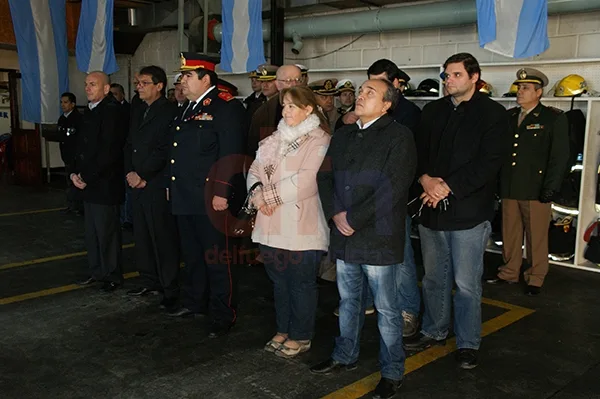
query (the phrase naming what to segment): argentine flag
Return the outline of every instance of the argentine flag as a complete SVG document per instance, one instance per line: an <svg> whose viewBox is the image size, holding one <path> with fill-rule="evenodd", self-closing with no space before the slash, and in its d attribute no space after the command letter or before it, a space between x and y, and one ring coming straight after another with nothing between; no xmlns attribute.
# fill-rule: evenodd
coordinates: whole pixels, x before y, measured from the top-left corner
<svg viewBox="0 0 600 399"><path fill-rule="evenodd" d="M61 113L60 106L60 95L68 90L68 57L66 27L66 0L9 0L9 4L15 33L20 69L22 77L22 101L23 119L33 123L56 123Z"/></svg>
<svg viewBox="0 0 600 399"><path fill-rule="evenodd" d="M548 13L547 8L547 0L477 0L477 20L480 46L495 53L514 58L525 58L537 55L548 49L549 45L547 30Z"/></svg>
<svg viewBox="0 0 600 399"><path fill-rule="evenodd" d="M220 68L225 71L229 72L240 73L256 70L257 67L265 62L262 29L262 0L222 0L222 30L221 59Z"/></svg>
<svg viewBox="0 0 600 399"><path fill-rule="evenodd" d="M76 41L76 57L78 69L83 72L101 71L107 74L111 74L118 71L113 44L113 16L114 0L83 0L82 5Z"/></svg>

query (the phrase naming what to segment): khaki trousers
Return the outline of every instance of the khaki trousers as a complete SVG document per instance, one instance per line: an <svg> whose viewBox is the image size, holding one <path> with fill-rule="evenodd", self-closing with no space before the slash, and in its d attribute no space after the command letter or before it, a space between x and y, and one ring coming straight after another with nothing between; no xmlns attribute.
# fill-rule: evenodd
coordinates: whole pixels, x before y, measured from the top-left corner
<svg viewBox="0 0 600 399"><path fill-rule="evenodd" d="M521 201L509 199L502 199L502 225L504 265L499 268L498 277L511 282L518 282L523 256L522 246L523 242L523 233L525 233L527 259L531 267L524 274L525 281L529 285L541 287L548 270L548 230L551 217L551 204L533 200Z"/></svg>

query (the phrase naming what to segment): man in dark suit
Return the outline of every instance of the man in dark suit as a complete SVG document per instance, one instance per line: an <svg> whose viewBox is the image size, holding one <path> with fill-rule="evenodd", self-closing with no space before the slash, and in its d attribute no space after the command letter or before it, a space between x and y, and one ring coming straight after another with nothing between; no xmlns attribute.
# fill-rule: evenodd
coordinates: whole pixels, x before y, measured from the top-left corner
<svg viewBox="0 0 600 399"><path fill-rule="evenodd" d="M234 193L234 176L242 171L244 145L246 128L243 105L228 93L218 91L218 78L214 70L217 59L193 53L182 53L182 89L189 101L185 110L174 120L172 128L170 194L172 213L176 216L180 235L182 255L185 264L181 298L182 307L169 314L178 317L193 314L205 314L210 311L212 322L209 337L214 338L227 333L236 321L236 312L233 298L234 292L231 265L231 239L226 235L228 223L233 223L230 212L237 212L233 200L243 201L245 193Z"/></svg>
<svg viewBox="0 0 600 399"><path fill-rule="evenodd" d="M408 233L405 228L408 192L414 177L417 163L414 139L410 130L394 121L386 112L395 105L398 93L388 80L374 79L362 83L356 103L356 111L360 119L356 124L346 126L333 136L326 159L331 165L324 165L318 177L319 193L326 218L332 221L330 249L333 259L337 259L337 284L340 295L339 324L340 333L330 359L311 368L312 373L321 374L354 369L359 356L360 338L367 302L367 286L371 289L378 314L378 326L381 337L379 362L381 367L381 379L375 390L374 397L391 398L403 381L405 355L402 346L402 319L397 298L396 270L403 261L405 240Z"/></svg>
<svg viewBox="0 0 600 399"><path fill-rule="evenodd" d="M134 235L136 264L142 278L141 287L128 291L129 296L141 296L151 293L165 292L161 305L170 311L175 306L178 296L179 246L176 223L166 197L166 190L168 182L166 167L169 159L170 125L176 115L177 107L164 96L167 83L166 73L161 67L149 66L140 69L138 86L139 98L147 105L135 130L130 131L125 147L125 172L127 181L132 190L133 214L135 224Z"/></svg>
<svg viewBox="0 0 600 399"><path fill-rule="evenodd" d="M58 128L62 138L60 145L61 157L65 166L65 170L69 176L75 160L78 133L81 127L82 115L76 108L76 97L73 93L67 92L61 95L61 106L63 113L59 118L58 123ZM79 191L73 184L69 177L67 185L67 206L65 213L73 212L78 216L82 214L83 209L83 205Z"/></svg>
<svg viewBox="0 0 600 399"><path fill-rule="evenodd" d="M103 282L102 290L109 292L114 290L123 282L122 269L121 232L119 224L119 205L123 200L124 193L123 178L123 148L127 128L121 124L121 106L112 95L109 95L110 83L109 77L102 72L91 72L86 76L85 89L89 104L83 116L83 122L77 145L77 152L72 173L70 177L76 187L82 191L85 213L85 235L91 276L81 284L89 284L95 281Z"/></svg>

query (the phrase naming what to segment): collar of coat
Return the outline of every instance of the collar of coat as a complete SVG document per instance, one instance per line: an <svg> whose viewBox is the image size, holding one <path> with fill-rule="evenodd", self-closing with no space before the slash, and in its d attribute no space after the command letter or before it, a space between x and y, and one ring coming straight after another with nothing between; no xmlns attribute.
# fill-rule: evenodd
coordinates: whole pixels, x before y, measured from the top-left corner
<svg viewBox="0 0 600 399"><path fill-rule="evenodd" d="M452 101L452 97L451 95L447 95L444 99L448 104L454 108L460 108L469 107L477 103L481 100L485 98L483 94L477 90L469 100L463 101L457 105L454 105L454 102Z"/></svg>
<svg viewBox="0 0 600 399"><path fill-rule="evenodd" d="M543 106L541 102L532 109L532 110L527 113L526 117L529 117L531 114L535 117L539 117L540 114ZM511 116L514 117L518 118L519 115L521 111L521 107L514 107L511 113Z"/></svg>

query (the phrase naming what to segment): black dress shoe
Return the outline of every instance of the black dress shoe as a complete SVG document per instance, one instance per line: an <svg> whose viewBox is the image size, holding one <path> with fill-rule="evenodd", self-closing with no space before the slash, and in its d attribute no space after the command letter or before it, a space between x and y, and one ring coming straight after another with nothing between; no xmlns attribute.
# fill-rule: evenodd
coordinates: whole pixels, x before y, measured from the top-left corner
<svg viewBox="0 0 600 399"><path fill-rule="evenodd" d="M208 335L208 338L217 338L225 335L229 333L230 329L233 327L234 323L229 323L223 324L217 323L213 323L211 326L210 331Z"/></svg>
<svg viewBox="0 0 600 399"><path fill-rule="evenodd" d="M169 312L176 310L176 307L178 302L177 298L169 298L165 297L160 303L159 307L162 309L166 309Z"/></svg>
<svg viewBox="0 0 600 399"><path fill-rule="evenodd" d="M442 346L446 344L446 339L438 340L428 337L422 334L418 334L414 340L408 340L403 343L404 349L411 351L421 351L433 346L437 345Z"/></svg>
<svg viewBox="0 0 600 399"><path fill-rule="evenodd" d="M493 285L516 284L517 282L508 281L498 277L494 277L494 278L487 279L486 282Z"/></svg>
<svg viewBox="0 0 600 399"><path fill-rule="evenodd" d="M386 399L394 397L396 395L397 391L402 385L402 380L398 381L393 380L385 378L381 378L381 379L373 393L373 399Z"/></svg>
<svg viewBox="0 0 600 399"><path fill-rule="evenodd" d="M111 282L104 282L101 288L102 291L105 292L112 292L116 290L120 285L119 283L110 281Z"/></svg>
<svg viewBox="0 0 600 399"><path fill-rule="evenodd" d="M334 372L343 371L341 370L348 371L355 370L357 367L357 362L352 363L347 365L341 363L331 358L310 368L310 372L314 374L328 375Z"/></svg>
<svg viewBox="0 0 600 399"><path fill-rule="evenodd" d="M143 288L138 288L130 290L127 293L128 296L144 296L150 294L154 295L158 295L158 290L153 290L148 288L142 287Z"/></svg>
<svg viewBox="0 0 600 399"><path fill-rule="evenodd" d="M528 285L525 292L527 296L536 296L540 294L541 292L541 287L534 286Z"/></svg>
<svg viewBox="0 0 600 399"><path fill-rule="evenodd" d="M456 359L459 364L460 368L467 370L473 369L473 368L477 367L477 350L464 348L463 349L459 349L456 355Z"/></svg>
<svg viewBox="0 0 600 399"><path fill-rule="evenodd" d="M88 285L93 283L97 281L94 277L89 277L89 278L77 282L77 285Z"/></svg>

